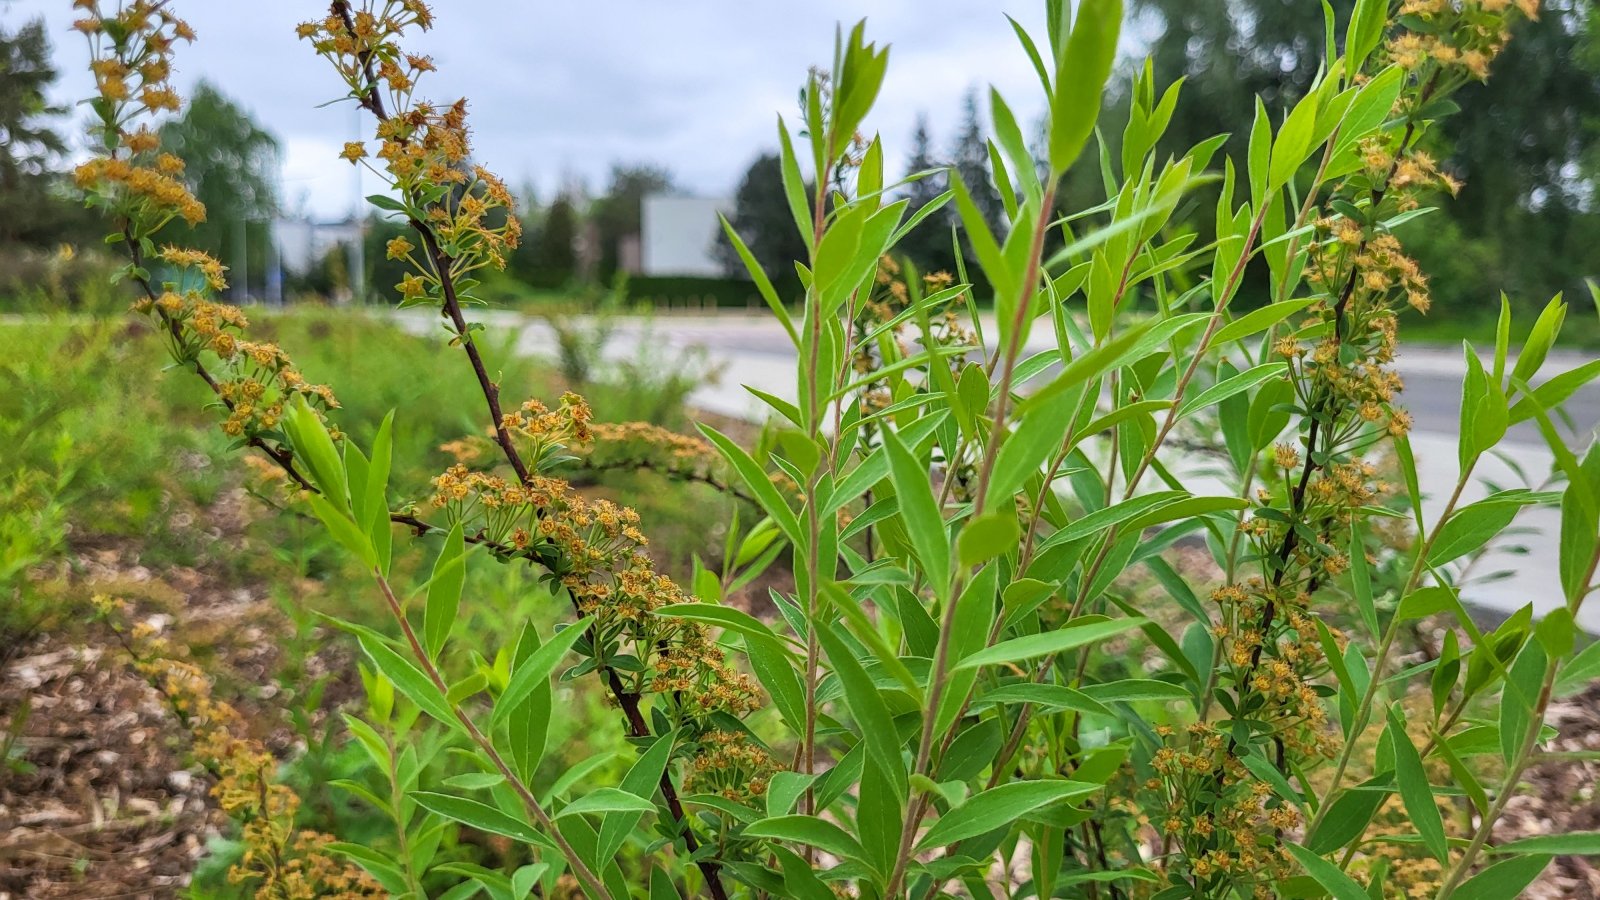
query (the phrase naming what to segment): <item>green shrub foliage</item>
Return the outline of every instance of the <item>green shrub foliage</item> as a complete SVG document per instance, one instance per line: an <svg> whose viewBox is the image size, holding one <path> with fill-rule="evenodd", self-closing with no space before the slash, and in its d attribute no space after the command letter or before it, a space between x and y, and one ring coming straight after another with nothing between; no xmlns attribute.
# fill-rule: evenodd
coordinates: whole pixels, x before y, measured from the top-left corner
<svg viewBox="0 0 1600 900"><path fill-rule="evenodd" d="M373 120L374 139L344 149L394 188L372 202L409 228L386 248L409 269L396 289L406 304L437 309L477 380L493 454L439 475L432 499L390 496L391 424L363 442L340 433L334 392L308 382L279 347L245 340L241 314L206 298L223 280L213 260L150 240L167 219L202 215L140 115L178 105L164 81L175 39L189 36L164 3L87 3L104 147L78 179L113 219L143 311L167 331L176 360L214 386L227 433L286 472L298 498L367 574L394 627L384 632L346 623L370 665L368 711L348 724L393 788L369 797L395 821L395 842L331 845L396 895L800 897L1514 897L1556 854L1600 852L1600 834L1551 835L1495 845L1492 828L1546 739L1546 706L1596 673L1600 654L1577 650L1576 614L1595 584L1600 452L1568 447L1551 422L1600 364L1547 376L1544 360L1569 307L1557 297L1530 328L1514 328L1505 301L1493 353L1466 347L1455 490L1435 514L1425 514L1394 362L1400 315L1428 310L1429 283L1393 234L1429 193L1454 186L1415 145L1535 9L1503 0L1359 0L1345 30L1329 21L1320 76L1292 109L1256 106L1243 160L1224 156L1221 134L1172 157L1154 152L1183 90L1140 70L1119 153L1097 152L1096 122L1123 26L1121 0L1048 1L1043 33L1015 29L1049 115L1036 148L1006 99L993 92L987 185L950 171L950 189L910 215L867 123L891 57L856 24L805 81L797 121L780 121L780 184L802 246L803 306L793 309L732 226L726 236L797 352L795 402L769 395L774 436L753 449L707 426L705 441L618 429L687 460L703 453L759 515L731 529L722 573L699 567L684 586L655 571L636 514L575 493L555 472L595 440L584 401L504 403L466 315L481 269L502 264L520 236L503 184L468 158L464 104L429 104L414 94L433 63L400 49L404 32L432 24L420 0L343 1L299 31ZM1561 601L1537 622L1529 606L1488 632L1466 615L1456 581L1491 541L1530 506L1558 510ZM593 681L615 707L589 725L622 728L635 752L614 782L541 768L562 684ZM551 634L511 620L497 635L461 635L465 574L493 559L534 569L571 617ZM1543 432L1557 461L1546 486L1465 502L1478 463L1521 421ZM953 272L919 273L895 260L896 243L939 209L954 209L971 252ZM433 863L441 834L486 834L527 848L519 869ZM399 758L395 735L414 726L445 733L470 768L439 781ZM779 557L792 564L793 584L751 612L723 601ZM1424 616L1449 625L1440 653L1426 664L1402 667L1398 638ZM1073 167L1099 172L1105 199L1085 209L1061 209L1057 187ZM419 542L441 548L425 585L395 584L393 560ZM1208 182L1218 197L1208 243L1176 213ZM1246 277L1270 284L1271 303L1243 313L1232 304ZM145 266L154 255L191 277L156 285ZM973 196L995 189L1005 213L995 229Z"/></svg>

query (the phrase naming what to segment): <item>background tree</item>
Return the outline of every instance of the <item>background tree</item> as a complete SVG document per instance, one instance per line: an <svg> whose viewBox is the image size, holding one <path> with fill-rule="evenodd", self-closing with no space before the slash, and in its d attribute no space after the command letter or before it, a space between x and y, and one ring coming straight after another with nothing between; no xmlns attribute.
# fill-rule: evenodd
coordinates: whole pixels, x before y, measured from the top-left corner
<svg viewBox="0 0 1600 900"><path fill-rule="evenodd" d="M647 165L613 165L606 194L593 204L590 215L599 246L597 277L601 282L609 283L620 265L621 244L630 237L638 238L642 231L642 202L646 196L673 190L671 174L663 168Z"/></svg>
<svg viewBox="0 0 1600 900"><path fill-rule="evenodd" d="M195 195L207 207L207 221L194 227L192 236L176 238L215 255L234 268L233 279L237 290L249 290L243 282L260 283L268 259L271 221L278 211L277 183L279 142L244 110L207 82L199 82L182 116L162 126L163 141L170 150L187 161L186 177Z"/></svg>
<svg viewBox="0 0 1600 900"><path fill-rule="evenodd" d="M562 194L555 199L546 211L532 241L532 268L528 281L538 287L555 288L565 286L575 277L577 270L577 241L580 222L576 206L567 194Z"/></svg>
<svg viewBox="0 0 1600 900"><path fill-rule="evenodd" d="M1458 196L1433 198L1441 209L1400 232L1424 268L1433 274L1435 304L1454 313L1491 312L1500 285L1519 302L1536 305L1557 291L1583 296L1582 278L1600 273L1600 259L1592 249L1600 239L1600 209L1596 208L1600 136L1600 29L1593 0L1544 0L1539 20L1519 25L1517 37L1495 61L1489 83L1468 85L1452 97L1463 113L1445 118L1423 145L1465 184ZM1275 113L1300 98L1316 75L1324 26L1319 4L1261 0L1136 0L1136 7L1145 18L1159 87L1183 76L1187 81L1164 144L1175 152L1215 133L1230 132L1234 157L1241 159L1257 93ZM1353 0L1333 0L1341 40ZM1109 114L1104 133L1114 141L1124 114ZM1113 96L1107 103L1126 109L1126 96Z"/></svg>
<svg viewBox="0 0 1600 900"><path fill-rule="evenodd" d="M71 239L86 228L90 219L58 188L61 179L51 165L65 153L66 145L56 130L56 123L67 111L48 102L45 94L58 75L51 61L51 47L42 17L29 22L12 32L0 30L0 210L0 244L44 246Z"/></svg>
<svg viewBox="0 0 1600 900"><path fill-rule="evenodd" d="M921 272L928 273L942 270L954 273L953 248L950 229L954 219L946 208L930 216L899 245L900 253L911 261ZM906 175L944 167L944 163L934 156L932 137L927 116L923 113L918 115L912 143L912 151L906 162ZM912 182L904 188L903 195L909 202L907 217L912 216L948 189L949 177L943 171Z"/></svg>
<svg viewBox="0 0 1600 900"><path fill-rule="evenodd" d="M768 152L757 158L746 172L735 196L734 209L729 221L769 277L778 283L793 284L795 277L794 262L808 259L809 250L796 229L783 188L781 158ZM748 278L746 269L726 236L719 230L715 237L717 257L730 277Z"/></svg>
<svg viewBox="0 0 1600 900"><path fill-rule="evenodd" d="M972 88L964 97L962 124L954 142L949 165L962 179L990 230L997 235L1003 235L1005 218L1003 202L990 174L988 141L977 90ZM974 297L982 303L992 300L988 278L976 264L976 258L964 227L959 234L968 279L973 285ZM948 226L944 226L942 239L948 242ZM933 239L925 234L924 239Z"/></svg>
<svg viewBox="0 0 1600 900"><path fill-rule="evenodd" d="M989 155L986 130L976 89L970 89L963 100L963 119L953 147L950 164L961 177L988 225L997 233L1004 218L1004 210L1000 195L989 174Z"/></svg>

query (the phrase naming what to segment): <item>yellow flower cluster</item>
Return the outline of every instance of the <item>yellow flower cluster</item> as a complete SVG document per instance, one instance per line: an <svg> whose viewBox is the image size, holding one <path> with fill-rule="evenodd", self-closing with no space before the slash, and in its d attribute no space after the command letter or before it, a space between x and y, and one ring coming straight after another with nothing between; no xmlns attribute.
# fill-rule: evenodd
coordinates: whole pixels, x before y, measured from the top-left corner
<svg viewBox="0 0 1600 900"><path fill-rule="evenodd" d="M296 33L332 64L356 97L380 119L376 133L377 151L371 155L365 142L348 142L340 155L354 165L375 157L393 188L414 208L413 223L430 231L434 243L419 262L409 241L392 241L387 248L389 258L411 260L422 275L408 277L398 287L405 300L425 299L445 268L454 278L488 265L504 269L507 253L521 242L521 225L513 214L514 200L503 181L487 169L471 164L465 98L442 107L413 98L418 78L436 68L430 57L403 52L398 39L412 26L425 30L432 25L432 13L421 0L366 0L353 10L341 3L325 18L301 24Z"/></svg>
<svg viewBox="0 0 1600 900"><path fill-rule="evenodd" d="M696 793L717 795L734 802L751 803L766 794L772 776L783 767L746 733L716 730L702 736L685 783L685 790Z"/></svg>
<svg viewBox="0 0 1600 900"><path fill-rule="evenodd" d="M222 427L229 436L256 440L276 432L286 401L298 393L320 413L339 405L328 387L308 383L276 345L243 340L246 317L238 308L209 299L207 293L226 289L225 266L202 251L172 246L156 249L151 237L176 216L194 224L205 219L205 210L180 179L184 162L160 150L159 134L140 118L179 108L179 95L168 85L173 47L178 40L193 40L193 32L161 3L141 0L117 5L115 13L104 11L98 0L76 0L75 7L87 13L75 26L89 38L99 97L91 104L101 119L102 153L80 165L76 173L77 184L119 218L144 295L133 310L156 318L176 360L196 364L204 353L214 354L217 371L208 374L227 415ZM141 270L153 257L177 273L178 279L157 289Z"/></svg>
<svg viewBox="0 0 1600 900"><path fill-rule="evenodd" d="M205 220L205 209L181 179L183 161L159 151L159 139L149 127L133 125L140 116L177 110L180 98L169 84L174 44L195 39L192 29L158 2L143 0L117 4L114 11L103 10L101 0L75 0L72 6L85 14L74 23L74 28L89 37L97 97L91 103L100 120L99 134L104 143L105 154L88 160L75 169L76 185L89 192L94 201L126 219L133 228L133 239L149 236L176 216L192 225Z"/></svg>
<svg viewBox="0 0 1600 900"><path fill-rule="evenodd" d="M177 215L193 226L206 219L206 209L192 194L183 182L167 171L121 158L95 158L80 164L74 172L74 179L80 189L95 192L113 205L127 210L165 218Z"/></svg>
<svg viewBox="0 0 1600 900"><path fill-rule="evenodd" d="M1299 814L1273 796L1271 787L1254 776L1228 749L1228 738L1210 724L1194 723L1183 734L1166 725L1157 730L1166 743L1153 756L1151 766L1156 775L1144 783L1145 790L1157 798L1161 819L1157 824L1165 841L1181 850L1162 871L1169 885L1194 885L1197 896L1278 896L1267 887L1294 873L1298 868L1276 835L1301 824Z"/></svg>
<svg viewBox="0 0 1600 900"><path fill-rule="evenodd" d="M467 533L535 559L550 570L583 614L596 616L597 630L616 653L633 655L645 670L626 674L639 690L675 694L684 706L701 714L719 710L741 714L757 708L758 689L750 677L735 671L703 625L650 615L661 607L694 601L675 582L654 570L636 512L606 500L588 501L563 479L533 473L526 485L458 463L433 479L432 506L443 510L451 524L460 522ZM588 404L569 393L554 411L534 401L525 404L501 423L534 451L529 458L541 463L559 458L569 442L591 438Z"/></svg>
<svg viewBox="0 0 1600 900"><path fill-rule="evenodd" d="M196 360L203 351L216 356L215 390L228 414L221 428L228 436L254 439L275 433L287 403L295 396L302 396L319 415L340 405L327 385L307 383L285 352L274 343L244 340L243 333L249 322L239 308L207 299L199 290L168 290L153 299L147 296L134 304L135 311L156 316L166 326L174 356L180 360ZM162 259L182 271L194 270L212 290L224 286L222 265L205 253L168 246L159 252Z"/></svg>
<svg viewBox="0 0 1600 900"><path fill-rule="evenodd" d="M912 299L906 273L900 263L889 255L880 257L875 277L876 288L863 304L856 317L853 368L858 376L869 375L883 368L885 351L891 348L902 356L915 352L903 339L908 323L902 322L892 327L875 342L865 340L868 335L906 310ZM943 309L931 315L931 332L938 347L977 347L976 335L960 318L958 311L962 298L958 295L946 302ZM893 401L887 382L879 381L865 386L860 393L863 415L888 407ZM935 293L949 287L954 282L951 274L942 271L921 276L923 294ZM958 369L964 362L961 356L953 355L950 364ZM888 348L879 344L886 341L891 342Z"/></svg>
<svg viewBox="0 0 1600 900"><path fill-rule="evenodd" d="M1337 749L1327 730L1327 715L1312 683L1327 671L1326 659L1310 609L1311 595L1307 591L1271 586L1258 577L1241 584L1226 585L1213 592L1212 598L1219 608L1213 635L1222 646L1220 680L1237 685L1243 693L1260 700L1260 706L1252 712L1252 719L1267 726L1266 733L1305 758L1327 757ZM1271 622L1263 629L1264 612L1270 604L1275 611Z"/></svg>
<svg viewBox="0 0 1600 900"><path fill-rule="evenodd" d="M593 415L591 407L581 396L569 391L564 393L554 411L537 399L526 400L517 410L502 417L501 426L522 444L519 448L535 466L552 453L572 444L587 444L592 438L590 425Z"/></svg>
<svg viewBox="0 0 1600 900"><path fill-rule="evenodd" d="M1398 15L1416 20L1417 29L1400 32L1386 44L1386 51L1392 61L1409 71L1432 68L1451 75L1459 73L1476 80L1487 79L1491 62L1509 40L1509 28L1515 15L1537 19L1539 0L1403 0Z"/></svg>
<svg viewBox="0 0 1600 900"><path fill-rule="evenodd" d="M222 812L240 824L242 853L227 875L231 883L248 886L260 900L313 900L317 898L363 898L384 896L382 889L366 872L327 851L334 838L294 827L301 800L293 790L275 779L279 761L257 740L243 735L246 723L232 706L214 697L211 679L196 665L176 658L174 649L143 624L128 626L133 611L124 600L99 595L92 601L103 620L124 639L136 669L165 699L190 735L195 760L216 779L211 792Z"/></svg>
<svg viewBox="0 0 1600 900"><path fill-rule="evenodd" d="M721 460L707 441L642 422L621 424L597 423L591 427L593 441L569 448L581 464L592 470L622 469L655 471L672 478L703 483L724 491L732 491Z"/></svg>

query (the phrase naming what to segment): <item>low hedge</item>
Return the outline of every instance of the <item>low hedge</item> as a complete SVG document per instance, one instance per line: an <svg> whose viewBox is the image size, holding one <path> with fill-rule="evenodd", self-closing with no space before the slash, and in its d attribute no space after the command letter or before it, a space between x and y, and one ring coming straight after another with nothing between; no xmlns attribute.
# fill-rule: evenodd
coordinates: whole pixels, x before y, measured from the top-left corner
<svg viewBox="0 0 1600 900"><path fill-rule="evenodd" d="M629 276L626 285L627 300L636 303L647 303L658 308L721 309L764 308L765 304L753 281L721 277L687 276ZM780 295L788 297L792 293L779 285Z"/></svg>

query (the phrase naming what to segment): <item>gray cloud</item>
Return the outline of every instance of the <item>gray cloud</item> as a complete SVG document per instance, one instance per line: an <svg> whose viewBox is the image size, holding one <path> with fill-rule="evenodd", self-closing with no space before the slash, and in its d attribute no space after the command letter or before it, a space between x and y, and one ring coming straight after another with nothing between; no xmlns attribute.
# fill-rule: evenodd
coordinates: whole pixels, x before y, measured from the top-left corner
<svg viewBox="0 0 1600 900"><path fill-rule="evenodd" d="M830 59L835 25L867 16L869 38L893 45L889 75L869 128L882 133L890 160L904 160L918 111L929 112L942 145L959 125L961 96L968 87L994 84L1026 119L1040 114L1039 88L1006 20L1006 10L1033 28L1043 3L964 0L824 0L802 5L759 0L594 0L590 2L527 2L523 0L436 0L436 29L413 40L410 46L433 55L442 70L423 83L423 94L440 99L470 96L476 156L515 183L530 181L547 197L569 176L599 190L613 161L664 164L691 192L731 193L751 157L776 143L776 115L794 118L796 91L809 65ZM178 0L178 9L199 31L200 42L179 52L177 82L184 88L205 77L252 111L284 144L284 197L292 206L302 198L317 215L338 216L350 210L356 191L348 165L334 158L341 143L355 136L358 118L348 103L317 109L338 92L331 73L292 32L295 23L326 11L321 0L250 4L237 0ZM68 26L74 17L66 0L15 0L0 8L0 22L9 28L37 15L47 17L62 75L57 96L67 102L89 91L85 44Z"/></svg>

